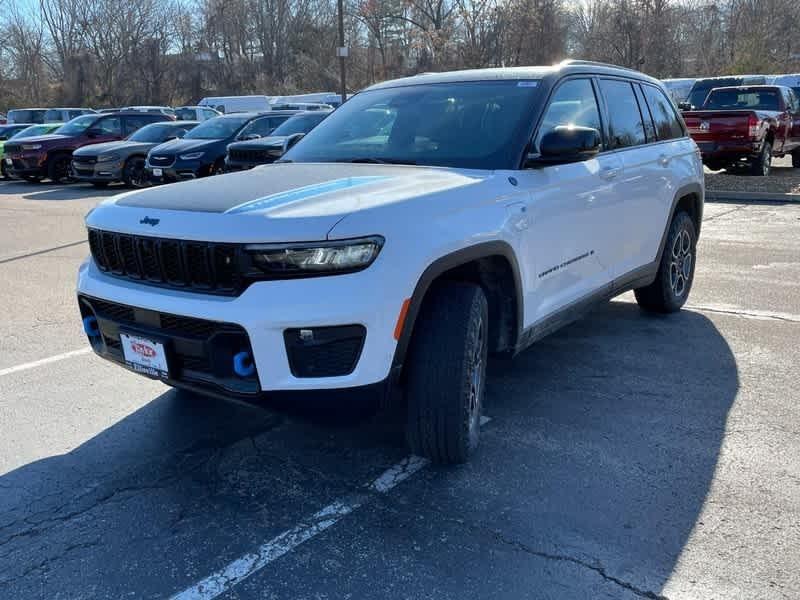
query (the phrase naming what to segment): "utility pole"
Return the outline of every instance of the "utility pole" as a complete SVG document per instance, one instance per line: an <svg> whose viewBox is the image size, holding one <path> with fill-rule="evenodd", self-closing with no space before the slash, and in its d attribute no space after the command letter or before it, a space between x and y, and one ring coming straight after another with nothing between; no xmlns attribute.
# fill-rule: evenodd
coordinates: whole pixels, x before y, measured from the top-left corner
<svg viewBox="0 0 800 600"><path fill-rule="evenodd" d="M343 104L346 100L346 66L345 62L348 55L349 54L348 49L345 45L344 32L343 0L338 0L338 17L339 39L339 46L337 50L337 54L339 58L340 66L340 87L341 101Z"/></svg>

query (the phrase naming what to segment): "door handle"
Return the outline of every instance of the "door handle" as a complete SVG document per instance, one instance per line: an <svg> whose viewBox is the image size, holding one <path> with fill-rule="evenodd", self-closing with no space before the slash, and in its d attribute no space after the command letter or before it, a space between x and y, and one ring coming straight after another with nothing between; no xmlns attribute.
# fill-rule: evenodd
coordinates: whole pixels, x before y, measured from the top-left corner
<svg viewBox="0 0 800 600"><path fill-rule="evenodd" d="M607 180L611 180L617 177L619 173L620 169L615 167L606 167L601 169L599 174L602 178Z"/></svg>
<svg viewBox="0 0 800 600"><path fill-rule="evenodd" d="M662 154L661 156L660 154L658 161L661 166L666 167L669 165L670 159L671 158L666 155Z"/></svg>

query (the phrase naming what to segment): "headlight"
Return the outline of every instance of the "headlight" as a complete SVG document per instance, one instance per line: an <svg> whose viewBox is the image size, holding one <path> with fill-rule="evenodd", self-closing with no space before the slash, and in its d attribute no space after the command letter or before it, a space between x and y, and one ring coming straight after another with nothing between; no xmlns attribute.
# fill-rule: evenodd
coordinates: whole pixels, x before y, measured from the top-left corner
<svg viewBox="0 0 800 600"><path fill-rule="evenodd" d="M204 152L194 152L192 153L191 153L179 155L179 158L183 160L194 160L202 158L204 154Z"/></svg>
<svg viewBox="0 0 800 600"><path fill-rule="evenodd" d="M258 244L246 246L245 250L250 255L253 268L250 275L256 278L264 275L278 278L285 277L320 275L353 272L365 269L374 261L383 245L384 239L378 235L365 238L305 244Z"/></svg>
<svg viewBox="0 0 800 600"><path fill-rule="evenodd" d="M22 147L23 150L37 150L42 148L42 144L23 144Z"/></svg>
<svg viewBox="0 0 800 600"><path fill-rule="evenodd" d="M107 155L99 155L97 158L97 162L104 162L115 161L119 159L119 155L109 154Z"/></svg>

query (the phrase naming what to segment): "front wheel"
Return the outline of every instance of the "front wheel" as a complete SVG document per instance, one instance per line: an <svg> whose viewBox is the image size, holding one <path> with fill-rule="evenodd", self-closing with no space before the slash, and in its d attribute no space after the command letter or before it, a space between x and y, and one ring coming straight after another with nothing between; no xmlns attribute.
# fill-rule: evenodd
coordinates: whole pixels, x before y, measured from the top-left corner
<svg viewBox="0 0 800 600"><path fill-rule="evenodd" d="M772 154L772 146L770 142L765 141L762 146L761 152L759 154L753 161L751 165L751 174L758 176L768 176L771 170Z"/></svg>
<svg viewBox="0 0 800 600"><path fill-rule="evenodd" d="M696 231L693 220L686 212L681 211L676 213L670 226L656 278L650 285L633 290L639 305L646 310L662 313L676 312L685 304L692 286L695 268L696 246Z"/></svg>
<svg viewBox="0 0 800 600"><path fill-rule="evenodd" d="M71 157L65 154L63 155L57 155L50 160L48 166L48 178L54 183L63 183L71 181L70 169L71 167Z"/></svg>
<svg viewBox="0 0 800 600"><path fill-rule="evenodd" d="M128 187L140 188L144 187L149 183L145 169L145 158L141 157L131 157L126 162L123 171L123 182Z"/></svg>
<svg viewBox="0 0 800 600"><path fill-rule="evenodd" d="M415 325L410 350L406 391L408 405L406 431L407 442L412 452L425 457L437 463L450 464L465 462L478 445L488 349L488 304L483 291L479 286L467 283L448 282L438 285L429 292Z"/></svg>

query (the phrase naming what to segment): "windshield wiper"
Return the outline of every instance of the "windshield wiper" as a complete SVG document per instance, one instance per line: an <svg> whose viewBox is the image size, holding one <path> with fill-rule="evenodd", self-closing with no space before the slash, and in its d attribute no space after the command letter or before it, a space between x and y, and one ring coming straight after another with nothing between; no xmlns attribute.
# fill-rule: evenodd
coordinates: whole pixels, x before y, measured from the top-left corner
<svg viewBox="0 0 800 600"><path fill-rule="evenodd" d="M392 164L411 165L415 165L417 162L409 160L393 159L382 159L371 157L362 157L364 158L346 159L348 160L336 161L339 162L361 163L382 164Z"/></svg>

